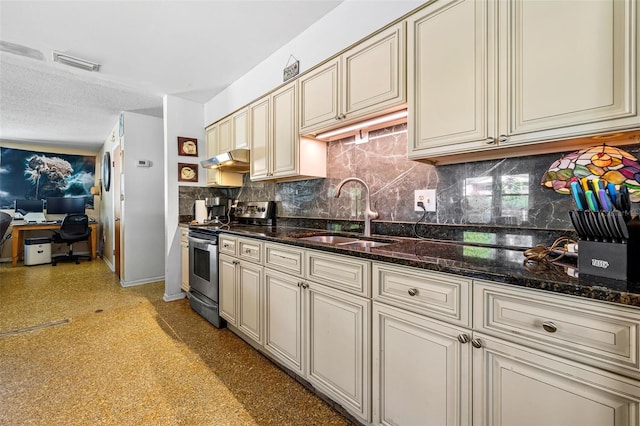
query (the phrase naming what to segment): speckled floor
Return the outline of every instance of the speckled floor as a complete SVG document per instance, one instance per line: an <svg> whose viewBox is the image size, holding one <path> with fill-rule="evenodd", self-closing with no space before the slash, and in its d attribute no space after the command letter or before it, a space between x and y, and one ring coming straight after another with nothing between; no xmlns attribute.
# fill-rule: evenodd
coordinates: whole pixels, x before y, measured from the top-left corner
<svg viewBox="0 0 640 426"><path fill-rule="evenodd" d="M0 263L0 425L140 425L346 425L350 422L229 331L216 329L189 308L187 300L167 303L162 300L164 286L162 282L122 289L116 278L100 259L78 265L71 263L12 268L8 263Z"/></svg>

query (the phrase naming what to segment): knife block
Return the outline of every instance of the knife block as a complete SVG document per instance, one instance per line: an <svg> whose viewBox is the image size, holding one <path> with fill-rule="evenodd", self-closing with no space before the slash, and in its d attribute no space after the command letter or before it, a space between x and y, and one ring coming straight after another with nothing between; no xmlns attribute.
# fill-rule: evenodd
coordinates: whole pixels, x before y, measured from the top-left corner
<svg viewBox="0 0 640 426"><path fill-rule="evenodd" d="M580 275L589 275L608 278L618 280L636 280L640 279L640 263L638 257L638 250L640 250L640 218L637 217L626 223L629 233L629 238L626 243L615 242L595 241L583 239L579 240L578 247L578 270ZM632 253L636 253L635 257Z"/></svg>

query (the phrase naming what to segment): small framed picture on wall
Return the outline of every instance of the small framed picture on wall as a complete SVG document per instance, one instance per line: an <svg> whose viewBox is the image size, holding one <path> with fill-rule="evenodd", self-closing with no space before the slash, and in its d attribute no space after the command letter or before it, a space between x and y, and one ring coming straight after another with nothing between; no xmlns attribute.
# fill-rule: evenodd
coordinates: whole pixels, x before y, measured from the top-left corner
<svg viewBox="0 0 640 426"><path fill-rule="evenodd" d="M182 137L178 137L178 156L193 156L197 157L198 155L197 143L197 139L193 138Z"/></svg>
<svg viewBox="0 0 640 426"><path fill-rule="evenodd" d="M178 163L178 181L187 182L198 182L198 164L182 163Z"/></svg>

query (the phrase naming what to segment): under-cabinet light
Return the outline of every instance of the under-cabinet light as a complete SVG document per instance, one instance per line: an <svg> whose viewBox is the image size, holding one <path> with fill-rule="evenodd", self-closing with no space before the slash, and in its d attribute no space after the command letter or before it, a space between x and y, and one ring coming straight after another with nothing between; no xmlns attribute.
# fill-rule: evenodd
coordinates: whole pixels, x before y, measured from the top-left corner
<svg viewBox="0 0 640 426"><path fill-rule="evenodd" d="M325 140L333 140L338 139L341 137L345 137L361 129L367 129L380 128L380 126L388 123L404 121L408 114L407 110L402 110L371 119L322 133L316 135L316 139Z"/></svg>
<svg viewBox="0 0 640 426"><path fill-rule="evenodd" d="M99 71L100 65L96 63L86 60L64 54L59 52L53 51L53 58L54 62L58 62L62 64L70 66L89 71L95 72Z"/></svg>

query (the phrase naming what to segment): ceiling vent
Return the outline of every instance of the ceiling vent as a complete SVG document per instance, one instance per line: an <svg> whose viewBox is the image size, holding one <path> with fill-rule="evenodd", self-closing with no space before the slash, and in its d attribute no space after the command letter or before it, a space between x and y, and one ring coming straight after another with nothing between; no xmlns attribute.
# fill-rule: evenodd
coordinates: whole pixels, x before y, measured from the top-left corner
<svg viewBox="0 0 640 426"><path fill-rule="evenodd" d="M53 58L54 62L58 62L62 64L85 70L87 71L98 72L101 65L90 61L75 57L64 54L59 52L53 51Z"/></svg>

